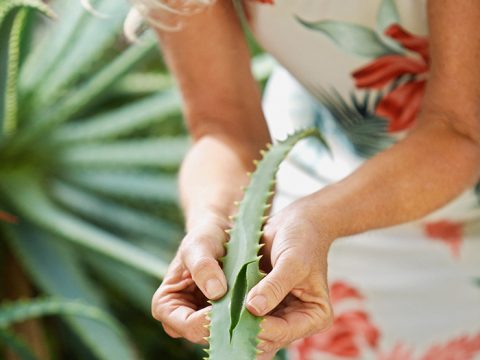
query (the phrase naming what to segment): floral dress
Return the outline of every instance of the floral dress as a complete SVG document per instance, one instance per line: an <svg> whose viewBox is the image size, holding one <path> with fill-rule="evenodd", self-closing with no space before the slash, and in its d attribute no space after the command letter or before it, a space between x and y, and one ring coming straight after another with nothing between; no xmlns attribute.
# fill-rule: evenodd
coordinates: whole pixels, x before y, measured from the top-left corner
<svg viewBox="0 0 480 360"><path fill-rule="evenodd" d="M332 150L332 157L313 139L300 143L281 167L278 177L278 194L274 203L274 212L295 200L343 178L356 169L363 161L396 142L415 122L425 88L430 65L425 0L245 0L244 5L246 17L257 40L280 64L268 82L264 98L264 109L273 139L281 139L298 128L316 126L324 133ZM421 220L341 239L335 242L329 255L329 283L335 318L332 328L326 332L297 342L289 348L289 357L300 360L336 359L421 360L461 360L480 359L480 208L476 188L467 190L456 199Z"/></svg>

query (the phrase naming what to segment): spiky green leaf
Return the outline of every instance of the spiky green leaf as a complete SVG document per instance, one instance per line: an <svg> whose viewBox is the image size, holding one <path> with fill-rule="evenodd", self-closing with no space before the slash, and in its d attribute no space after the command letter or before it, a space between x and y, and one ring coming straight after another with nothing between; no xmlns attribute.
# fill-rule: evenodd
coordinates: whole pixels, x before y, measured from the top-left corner
<svg viewBox="0 0 480 360"><path fill-rule="evenodd" d="M228 285L228 292L221 300L213 302L211 317L209 359L214 360L251 360L256 358L257 335L260 329L260 318L255 317L246 309L245 298L248 293L260 280L262 276L259 270L259 259L258 252L260 248L261 228L264 220L263 216L273 188L274 180L279 165L296 143L307 136L316 136L326 147L326 142L317 130L307 129L293 134L284 141L278 143L269 150L258 164L256 171L252 175L250 183L239 206L227 245L227 253L223 260L223 267Z"/></svg>

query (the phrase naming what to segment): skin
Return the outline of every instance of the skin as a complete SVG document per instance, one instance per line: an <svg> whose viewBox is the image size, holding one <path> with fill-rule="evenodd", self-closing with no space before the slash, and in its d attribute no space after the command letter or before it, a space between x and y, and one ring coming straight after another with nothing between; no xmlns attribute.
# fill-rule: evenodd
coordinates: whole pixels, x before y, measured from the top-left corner
<svg viewBox="0 0 480 360"><path fill-rule="evenodd" d="M476 61L480 56L480 41L476 35L480 9L479 0L430 0L428 6L431 52L431 71L422 109L415 127L404 140L365 162L359 169L343 180L296 201L270 218L265 227L265 260L262 265L270 272L247 296L247 307L254 315L267 316L262 323L260 360L270 360L277 350L295 340L327 329L332 321L326 276L328 248L338 238L418 219L439 208L473 185L480 178L480 68ZM260 93L251 74L248 50L230 1L219 0L209 9L184 21L184 30L177 32L158 32L165 57L183 93L186 119L195 142L181 168L180 185L187 233L165 278L152 300L152 313L169 335L200 343L207 334L205 315L209 308L205 299L219 299L226 291L226 281L217 260L224 252L222 244L227 240L224 230L229 227L228 215L233 212L232 203L242 197L239 188L247 183L246 172L252 170L251 162L270 139L260 105Z"/></svg>

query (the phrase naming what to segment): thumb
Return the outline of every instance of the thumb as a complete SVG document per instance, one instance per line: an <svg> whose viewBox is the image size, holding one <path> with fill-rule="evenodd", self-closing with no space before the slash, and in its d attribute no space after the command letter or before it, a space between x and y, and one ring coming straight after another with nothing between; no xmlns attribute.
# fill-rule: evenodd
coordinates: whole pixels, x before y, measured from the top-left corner
<svg viewBox="0 0 480 360"><path fill-rule="evenodd" d="M288 258L283 259L281 257L276 263L271 272L254 287L248 294L246 303L247 308L253 315L260 316L264 316L275 308L288 294L300 280L296 275L296 270L292 260L291 262Z"/></svg>

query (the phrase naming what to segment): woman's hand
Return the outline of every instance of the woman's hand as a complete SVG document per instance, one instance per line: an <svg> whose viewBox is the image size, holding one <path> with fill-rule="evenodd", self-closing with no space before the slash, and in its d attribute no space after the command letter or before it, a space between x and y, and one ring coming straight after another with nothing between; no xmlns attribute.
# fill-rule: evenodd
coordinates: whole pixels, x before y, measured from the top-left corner
<svg viewBox="0 0 480 360"><path fill-rule="evenodd" d="M262 330L259 336L262 341L258 348L264 352L258 358L262 360L271 359L279 349L298 339L326 329L330 326L332 314L328 297L328 290L326 278L327 254L330 242L308 215L311 211L311 200L307 197L294 203L271 218L265 226L264 240L265 244L262 267L270 273L257 286L252 289L247 298L247 307L254 315L261 316L267 315L261 325ZM216 259L224 255L223 243L227 240L224 230L230 225L219 216L207 216L204 221L195 225L184 239L172 263L162 284L153 297L152 306L152 315L161 322L166 332L173 337L183 337L190 341L205 345L204 337L208 337L206 314L210 309L206 299L217 299L223 296L227 289L225 277Z"/></svg>
<svg viewBox="0 0 480 360"><path fill-rule="evenodd" d="M327 275L327 256L332 237L322 231L323 227L312 219L312 214L319 213L315 208L314 199L308 196L295 202L270 218L264 228L264 258L261 265L267 270L271 269L266 277L250 291L247 297L247 307L252 314L259 316L266 316L261 324L262 330L259 337L262 341L258 348L264 352L258 359L265 360L272 359L278 350L296 340L327 329L332 321L332 312L328 296Z"/></svg>
<svg viewBox="0 0 480 360"><path fill-rule="evenodd" d="M223 255L226 238L225 230L228 226L228 222L216 215L207 215L202 222L194 225L182 242L178 251L168 270L163 282L152 298L152 314L154 318L161 322L167 334L175 338L183 337L192 342L202 344L206 343L204 337L208 337L208 330L203 326L207 324L205 316L210 309L206 299L214 300L223 296L227 289L226 279L217 259Z"/></svg>

